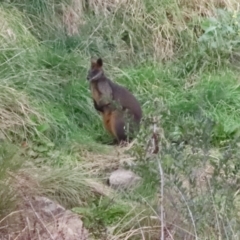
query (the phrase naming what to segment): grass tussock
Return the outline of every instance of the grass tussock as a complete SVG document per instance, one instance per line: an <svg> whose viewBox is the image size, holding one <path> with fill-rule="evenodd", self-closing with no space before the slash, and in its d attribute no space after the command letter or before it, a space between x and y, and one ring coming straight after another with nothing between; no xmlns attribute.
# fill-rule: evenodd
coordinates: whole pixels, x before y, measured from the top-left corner
<svg viewBox="0 0 240 240"><path fill-rule="evenodd" d="M27 96L19 92L12 88L5 86L1 86L0 97L1 103L0 107L1 115L0 113L1 118L0 125L1 130L2 140L12 140L18 138L18 140L22 141L26 138L33 136L37 133L37 126L47 120L31 105Z"/></svg>
<svg viewBox="0 0 240 240"><path fill-rule="evenodd" d="M65 210L76 206L86 208L90 202L96 201L101 196L110 199L115 195L111 190L96 179L90 177L86 172L84 174L80 167L71 168L67 167L51 168L46 166L38 167L34 167L32 163L28 162L19 154L15 156L10 155L3 154L1 160L1 175L0 184L1 208L0 215L1 237L25 239L36 239L38 230L44 239L49 237L49 231L53 235L57 234L54 226L59 223L58 228L62 227L64 232L66 223L63 223L65 218L69 218L73 225L76 224L78 217L71 214L68 216ZM58 233L62 237L60 229ZM54 203L62 205L55 206ZM47 197L42 199L42 196ZM62 214L64 215L61 219Z"/></svg>

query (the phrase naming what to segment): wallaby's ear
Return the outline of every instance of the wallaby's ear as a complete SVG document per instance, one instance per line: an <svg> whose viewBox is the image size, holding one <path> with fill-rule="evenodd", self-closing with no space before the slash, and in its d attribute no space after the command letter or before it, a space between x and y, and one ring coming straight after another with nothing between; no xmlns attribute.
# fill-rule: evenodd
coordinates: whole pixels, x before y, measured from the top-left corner
<svg viewBox="0 0 240 240"><path fill-rule="evenodd" d="M99 67L102 67L103 63L103 62L101 58L98 58L96 63L97 63L98 68Z"/></svg>

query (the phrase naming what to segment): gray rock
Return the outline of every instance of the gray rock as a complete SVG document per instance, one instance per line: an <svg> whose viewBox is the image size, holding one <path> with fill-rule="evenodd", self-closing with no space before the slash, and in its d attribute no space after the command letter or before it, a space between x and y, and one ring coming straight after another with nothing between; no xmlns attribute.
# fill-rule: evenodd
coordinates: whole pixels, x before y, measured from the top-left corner
<svg viewBox="0 0 240 240"><path fill-rule="evenodd" d="M27 239L36 240L40 239L43 240L89 240L88 231L84 228L83 223L77 214L72 213L71 211L67 210L63 207L57 203L45 197L34 197L30 198L25 198L24 205L20 207L22 211L19 211L19 214L15 215L13 219L9 219L17 228L17 236L13 230L8 235L8 239L16 239L23 240Z"/></svg>
<svg viewBox="0 0 240 240"><path fill-rule="evenodd" d="M112 172L109 178L109 184L112 188L117 189L126 189L131 187L136 186L140 183L141 178L137 175L131 171L129 170L121 169L115 170L117 171Z"/></svg>

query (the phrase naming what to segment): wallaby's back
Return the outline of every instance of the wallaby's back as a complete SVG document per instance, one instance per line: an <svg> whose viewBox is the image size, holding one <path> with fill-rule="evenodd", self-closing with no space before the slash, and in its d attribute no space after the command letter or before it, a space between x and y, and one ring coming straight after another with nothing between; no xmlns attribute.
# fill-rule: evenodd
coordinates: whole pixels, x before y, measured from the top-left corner
<svg viewBox="0 0 240 240"><path fill-rule="evenodd" d="M134 120L138 123L139 123L142 117L142 111L140 105L138 101L135 97L130 91L123 87L107 79L112 89L113 96L113 100L114 100L120 103L120 104L123 108L124 109L129 109L130 111L134 116Z"/></svg>

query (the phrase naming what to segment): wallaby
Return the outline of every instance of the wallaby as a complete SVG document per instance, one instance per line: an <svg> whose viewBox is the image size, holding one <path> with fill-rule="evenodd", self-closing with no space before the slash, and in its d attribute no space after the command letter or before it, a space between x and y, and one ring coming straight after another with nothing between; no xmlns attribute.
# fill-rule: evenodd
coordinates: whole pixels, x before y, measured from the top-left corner
<svg viewBox="0 0 240 240"><path fill-rule="evenodd" d="M105 76L103 69L103 62L101 58L96 61L92 61L90 69L87 76L87 80L89 81L93 99L95 109L101 113L103 118L104 125L107 131L114 136L118 143L122 142L127 140L127 136L125 131L128 130L132 134L137 130L138 130L140 122L142 118L142 110L140 105L136 98L125 88L113 82ZM127 130L127 117L129 121L129 128Z"/></svg>

